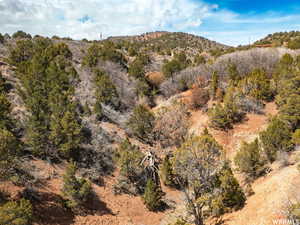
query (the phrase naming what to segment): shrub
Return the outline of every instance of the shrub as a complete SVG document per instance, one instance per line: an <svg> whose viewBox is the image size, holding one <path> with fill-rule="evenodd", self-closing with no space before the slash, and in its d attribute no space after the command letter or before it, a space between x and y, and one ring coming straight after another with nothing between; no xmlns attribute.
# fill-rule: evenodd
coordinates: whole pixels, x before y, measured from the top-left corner
<svg viewBox="0 0 300 225"><path fill-rule="evenodd" d="M293 133L292 137L292 141L294 144L299 146L300 144L300 129L298 129Z"/></svg>
<svg viewBox="0 0 300 225"><path fill-rule="evenodd" d="M297 38L293 39L289 41L287 46L289 47L287 48L294 49L299 49L300 47L300 38Z"/></svg>
<svg viewBox="0 0 300 225"><path fill-rule="evenodd" d="M194 110L195 109L201 108L205 106L209 100L209 92L205 89L197 88L195 88L190 91L192 91L191 100L191 106Z"/></svg>
<svg viewBox="0 0 300 225"><path fill-rule="evenodd" d="M32 38L30 34L28 34L23 31L19 31L15 32L12 36L12 38L16 39L17 38L26 38L31 39Z"/></svg>
<svg viewBox="0 0 300 225"><path fill-rule="evenodd" d="M169 107L162 107L156 112L155 117L155 123L153 133L155 136L155 140L159 142L162 147L166 147L175 146L179 147L185 139L187 135L190 123L189 120L189 114L185 105L179 102L175 102Z"/></svg>
<svg viewBox="0 0 300 225"><path fill-rule="evenodd" d="M287 97L286 104L285 104L280 107L280 113L283 119L287 121L292 128L292 129L296 129L300 127L300 95L296 94L293 94Z"/></svg>
<svg viewBox="0 0 300 225"><path fill-rule="evenodd" d="M289 127L283 121L278 118L276 118L271 121L266 130L260 133L260 139L262 143L262 146L267 157L267 158L270 162L274 162L276 160L276 156L278 151L290 151L293 147L292 143L291 142L291 132Z"/></svg>
<svg viewBox="0 0 300 225"><path fill-rule="evenodd" d="M157 211L162 205L162 198L163 194L159 187L158 187L152 179L148 179L143 197L144 202L147 208L151 211Z"/></svg>
<svg viewBox="0 0 300 225"><path fill-rule="evenodd" d="M141 61L137 60L136 60L131 64L130 65L128 71L128 73L129 75L134 77L138 79L144 78L145 75L144 66Z"/></svg>
<svg viewBox="0 0 300 225"><path fill-rule="evenodd" d="M224 107L220 104L218 104L212 108L209 112L210 124L213 128L224 130L231 129L232 127L232 122L227 112Z"/></svg>
<svg viewBox="0 0 300 225"><path fill-rule="evenodd" d="M166 186L176 186L175 176L173 170L171 160L169 155L166 155L163 161L162 165L160 169L161 174L161 178L163 182Z"/></svg>
<svg viewBox="0 0 300 225"><path fill-rule="evenodd" d="M132 145L128 139L126 139L119 145L118 152L118 161L120 168L120 172L124 177L128 178L130 182L134 182L138 180L140 177L141 172L142 174L142 168L140 164L144 156L137 146Z"/></svg>
<svg viewBox="0 0 300 225"><path fill-rule="evenodd" d="M22 199L19 201L10 201L0 207L0 224L19 225L30 225L33 218L33 213L32 206L29 200Z"/></svg>
<svg viewBox="0 0 300 225"><path fill-rule="evenodd" d="M5 40L3 35L0 33L0 44L3 44Z"/></svg>
<svg viewBox="0 0 300 225"><path fill-rule="evenodd" d="M260 69L256 69L252 71L252 73L246 78L245 78L241 85L242 85L243 91L245 94L250 96L258 100L270 101L272 100L274 95L272 90L271 88L271 84L269 79L267 76L265 71Z"/></svg>
<svg viewBox="0 0 300 225"><path fill-rule="evenodd" d="M148 141L151 137L155 118L152 112L144 106L142 105L137 105L134 109L127 123L127 125L131 133L135 136L144 141Z"/></svg>
<svg viewBox="0 0 300 225"><path fill-rule="evenodd" d="M215 99L216 95L219 85L219 76L217 72L215 72L217 71L213 72L211 79L210 86L210 93L212 98Z"/></svg>
<svg viewBox="0 0 300 225"><path fill-rule="evenodd" d="M199 54L195 56L194 60L194 64L197 66L201 64L205 64L206 62L206 61L205 57Z"/></svg>
<svg viewBox="0 0 300 225"><path fill-rule="evenodd" d="M62 190L63 198L66 199L66 203L68 207L74 210L77 209L85 203L88 199L92 192L92 188L90 182L82 178L77 178L76 175L76 171L77 169L75 163L72 162L67 165L66 171L63 177L63 186Z"/></svg>
<svg viewBox="0 0 300 225"><path fill-rule="evenodd" d="M180 71L181 69L181 65L179 61L175 59L172 60L167 62L163 65L162 70L163 73L166 78L171 78L175 73Z"/></svg>
<svg viewBox="0 0 300 225"><path fill-rule="evenodd" d="M258 177L264 173L266 168L265 166L265 162L263 159L263 154L261 149L259 145L258 139L257 138L254 142L250 143L248 143L244 142L241 147L239 151L236 155L234 159L235 164L238 170L239 171L245 174L248 178L253 179L257 178Z"/></svg>
<svg viewBox="0 0 300 225"><path fill-rule="evenodd" d="M98 105L102 103L107 105L111 105L115 107L117 107L119 106L119 102L118 95L115 85L114 85L109 77L106 73L102 71L97 69L96 71L95 69L95 76L94 80L96 87L96 94L95 92L96 98L96 104Z"/></svg>

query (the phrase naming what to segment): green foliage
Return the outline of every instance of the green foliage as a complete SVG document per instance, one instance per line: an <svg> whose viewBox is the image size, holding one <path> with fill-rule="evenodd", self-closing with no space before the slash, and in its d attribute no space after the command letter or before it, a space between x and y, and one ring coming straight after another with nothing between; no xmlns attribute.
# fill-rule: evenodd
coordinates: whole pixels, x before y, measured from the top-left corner
<svg viewBox="0 0 300 225"><path fill-rule="evenodd" d="M163 161L161 168L160 167L161 178L163 182L166 186L176 186L175 176L173 170L172 164L169 155L166 155Z"/></svg>
<svg viewBox="0 0 300 225"><path fill-rule="evenodd" d="M266 155L268 160L272 162L276 160L277 152L286 152L292 150L293 146L291 142L291 132L290 128L286 125L287 124L278 118L276 118L271 121L266 130L260 133L260 139L262 143L262 146Z"/></svg>
<svg viewBox="0 0 300 225"><path fill-rule="evenodd" d="M217 71L213 72L210 85L210 93L212 98L215 99L216 95L219 85L219 76L217 72L215 72Z"/></svg>
<svg viewBox="0 0 300 225"><path fill-rule="evenodd" d="M252 71L252 72L249 76L244 79L241 85L242 85L243 91L245 94L250 96L258 100L270 101L272 100L274 95L273 91L271 87L270 79L269 79L264 71L260 69L256 69Z"/></svg>
<svg viewBox="0 0 300 225"><path fill-rule="evenodd" d="M158 187L152 179L148 179L143 197L144 203L149 210L151 211L155 211L159 209L162 205L162 198L163 194L159 187Z"/></svg>
<svg viewBox="0 0 300 225"><path fill-rule="evenodd" d="M206 62L206 61L205 57L199 54L195 56L194 59L194 64L197 66L203 64L207 63Z"/></svg>
<svg viewBox="0 0 300 225"><path fill-rule="evenodd" d="M106 73L102 71L97 69L95 72L95 77L94 81L96 86L96 104L98 105L102 103L107 105L111 105L115 107L118 107L119 104L118 95L115 85L112 82L110 78Z"/></svg>
<svg viewBox="0 0 300 225"><path fill-rule="evenodd" d="M223 151L221 146L216 141L206 128L200 137L196 136L192 137L185 142L180 149L175 150L173 165L174 171L182 188L187 189L184 191L187 202L187 206L191 211L195 219L195 224L203 224L203 211L205 206L209 206L209 199L216 191L215 187L216 174L220 160Z"/></svg>
<svg viewBox="0 0 300 225"><path fill-rule="evenodd" d="M167 62L163 65L162 70L163 73L166 78L171 78L175 73L180 71L181 69L181 64L178 60L174 59L172 60Z"/></svg>
<svg viewBox="0 0 300 225"><path fill-rule="evenodd" d="M9 175L9 170L15 166L15 159L20 149L19 142L15 136L9 131L4 129L0 129L0 180L3 179L7 179Z"/></svg>
<svg viewBox="0 0 300 225"><path fill-rule="evenodd" d="M242 121L245 115L245 113L241 111L237 105L233 100L232 98L227 95L226 97L225 95L224 106L218 104L209 111L210 125L215 128L217 129L226 130L231 129L233 124Z"/></svg>
<svg viewBox="0 0 300 225"><path fill-rule="evenodd" d="M228 162L226 162L221 170L218 175L218 182L217 186L220 190L219 194L213 198L211 205L212 210L213 214L218 216L224 214L222 213L230 212L233 210L237 210L243 207L245 203L246 199L246 197L236 178L234 176L231 168L230 167Z"/></svg>
<svg viewBox="0 0 300 225"><path fill-rule="evenodd" d="M120 170L121 174L122 175L129 179L129 181L133 182L140 178L139 175L140 175L142 171L141 172L142 169L140 164L144 156L137 146L132 145L128 139L126 139L119 145L118 152L118 162L120 166Z"/></svg>
<svg viewBox="0 0 300 225"><path fill-rule="evenodd" d="M155 118L152 112L144 106L142 105L137 105L134 109L127 123L128 128L129 128L131 133L135 136L142 140L147 141L151 138L152 130L153 130L154 122Z"/></svg>
<svg viewBox="0 0 300 225"><path fill-rule="evenodd" d="M69 110L71 111L66 111L63 116L62 118L56 118L55 120L51 120L50 129L51 127L50 138L50 139L59 151L59 153L62 157L66 158L70 158L74 152L78 149L82 140L81 127L78 121L74 112L74 109Z"/></svg>
<svg viewBox="0 0 300 225"><path fill-rule="evenodd" d="M190 224L183 220L180 219L176 219L178 220L173 224L167 224L170 225L190 225Z"/></svg>
<svg viewBox="0 0 300 225"><path fill-rule="evenodd" d="M293 39L288 42L288 48L293 49L299 49L300 47L300 38L299 37L294 39Z"/></svg>
<svg viewBox="0 0 300 225"><path fill-rule="evenodd" d="M293 204L289 207L288 212L289 219L293 219L293 221L299 221L300 219L300 203L297 203Z"/></svg>
<svg viewBox="0 0 300 225"><path fill-rule="evenodd" d="M128 71L129 75L134 77L138 79L144 78L145 75L144 66L141 61L137 60L136 60L131 64L130 65Z"/></svg>
<svg viewBox="0 0 300 225"><path fill-rule="evenodd" d="M0 128L4 128L7 129L11 128L12 124L12 122L10 118L10 109L11 105L6 96L3 92L0 91Z"/></svg>
<svg viewBox="0 0 300 225"><path fill-rule="evenodd" d="M291 94L293 95L288 96L286 100L286 104L282 105L280 109L280 113L283 119L287 121L288 121L289 125L292 126L293 129L299 128L300 126L300 95L296 94Z"/></svg>
<svg viewBox="0 0 300 225"><path fill-rule="evenodd" d="M26 33L23 31L19 31L15 32L12 36L12 38L16 38L14 39L19 38L26 38L31 39L32 38L30 34Z"/></svg>
<svg viewBox="0 0 300 225"><path fill-rule="evenodd" d="M215 128L223 130L231 129L232 127L232 122L227 112L224 107L220 104L218 104L209 111L210 125Z"/></svg>
<svg viewBox="0 0 300 225"><path fill-rule="evenodd" d="M84 57L82 63L84 63L82 64L91 68L96 66L98 64L99 60L107 61L111 61L117 63L118 63L125 67L127 62L125 58L121 52L117 50L117 47L113 42L107 41L103 42L101 43L103 44L94 44L89 48L88 48L86 56Z"/></svg>
<svg viewBox="0 0 300 225"><path fill-rule="evenodd" d="M74 93L74 89L73 85L76 80L77 73L71 65L70 59L72 59L72 55L66 44L62 43L54 44L49 39L41 38L36 38L32 40L24 40L18 41L16 47L10 50L10 60L17 68L17 74L23 88L19 88L19 92L24 102L29 113L28 115L26 129L26 143L33 154L43 157L48 156L55 157L59 156L70 157L70 152L77 148L81 139L79 133L80 125L72 100Z"/></svg>
<svg viewBox="0 0 300 225"><path fill-rule="evenodd" d="M266 168L265 165L266 162L263 158L262 154L263 154L261 149L259 145L258 139L256 139L256 140L250 143L248 143L244 142L241 147L239 151L236 155L234 159L235 164L238 170L246 175L249 179L253 179L258 177L263 174Z"/></svg>
<svg viewBox="0 0 300 225"><path fill-rule="evenodd" d="M227 69L228 71L230 82L233 86L237 86L237 85L241 79L241 77L237 69L237 68L236 64L229 62L228 65Z"/></svg>
<svg viewBox="0 0 300 225"><path fill-rule="evenodd" d="M296 145L300 145L300 129L298 129L293 133L292 138L292 142Z"/></svg>
<svg viewBox="0 0 300 225"><path fill-rule="evenodd" d="M3 35L0 33L0 44L3 44L5 40Z"/></svg>
<svg viewBox="0 0 300 225"><path fill-rule="evenodd" d="M33 218L33 210L30 201L23 199L19 200L21 201L10 201L0 207L0 224L7 225L30 225Z"/></svg>
<svg viewBox="0 0 300 225"><path fill-rule="evenodd" d="M90 182L82 178L77 178L76 175L76 171L77 169L75 163L72 162L67 165L66 171L63 177L63 186L62 190L63 198L67 199L66 200L66 203L69 208L74 209L78 208L84 204L88 199L92 193L92 189L91 184Z"/></svg>

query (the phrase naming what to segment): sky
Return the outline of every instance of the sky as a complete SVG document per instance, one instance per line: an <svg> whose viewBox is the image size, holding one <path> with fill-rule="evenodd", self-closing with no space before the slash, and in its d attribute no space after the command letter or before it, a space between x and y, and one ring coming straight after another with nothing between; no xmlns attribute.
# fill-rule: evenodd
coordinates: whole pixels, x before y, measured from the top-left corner
<svg viewBox="0 0 300 225"><path fill-rule="evenodd" d="M90 40L99 39L102 32L103 37L140 34L153 31L167 31L186 32L205 37L225 44L234 46L251 43L271 33L283 31L300 30L300 0L295 0L0 0L0 33L7 33L12 34L18 30L22 30L33 35L37 34L50 37L54 35L76 39L86 38Z"/></svg>

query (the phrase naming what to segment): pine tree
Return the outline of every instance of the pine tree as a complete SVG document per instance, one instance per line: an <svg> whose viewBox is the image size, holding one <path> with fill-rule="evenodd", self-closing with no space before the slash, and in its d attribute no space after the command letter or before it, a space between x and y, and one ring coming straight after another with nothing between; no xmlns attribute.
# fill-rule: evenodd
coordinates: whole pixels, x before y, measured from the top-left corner
<svg viewBox="0 0 300 225"><path fill-rule="evenodd" d="M50 138L51 140L55 145L58 150L60 155L66 158L70 158L74 152L78 149L82 139L81 131L81 127L78 121L77 120L74 110L73 111L71 107L71 110L65 112L62 118L56 118L53 120L51 120L51 129Z"/></svg>
<svg viewBox="0 0 300 225"><path fill-rule="evenodd" d="M162 203L162 198L163 194L159 187L158 187L152 179L148 179L143 197L144 202L147 208L151 211L155 211L159 209L161 207Z"/></svg>
<svg viewBox="0 0 300 225"><path fill-rule="evenodd" d="M62 192L63 196L66 200L67 206L73 209L81 208L80 207L81 205L87 201L88 197L91 195L92 191L91 183L88 181L82 178L78 178L76 177L76 173L77 169L75 163L72 162L67 165L66 171L63 177L63 185Z"/></svg>
<svg viewBox="0 0 300 225"><path fill-rule="evenodd" d="M14 167L15 161L14 161L19 151L19 142L13 134L9 131L4 129L0 129L0 179L5 179L9 176L8 171L10 168Z"/></svg>

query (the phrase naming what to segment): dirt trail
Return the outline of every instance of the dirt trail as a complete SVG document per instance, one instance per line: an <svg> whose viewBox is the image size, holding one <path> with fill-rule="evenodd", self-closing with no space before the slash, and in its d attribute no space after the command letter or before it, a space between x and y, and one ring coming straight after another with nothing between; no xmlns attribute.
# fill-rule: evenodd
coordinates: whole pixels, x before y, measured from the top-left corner
<svg viewBox="0 0 300 225"><path fill-rule="evenodd" d="M276 115L277 111L275 103L271 103L267 103L264 110L264 114L259 115L257 114L247 114L246 120L239 124L234 125L233 129L227 132L215 130L208 127L209 123L209 119L207 113L200 111L196 111L192 112L192 118L191 116L192 126L190 132L195 134L199 136L206 126L218 142L226 150L227 158L232 159L240 145L244 141L249 142L255 139L260 131L264 130L268 123L268 119L270 115Z"/></svg>

